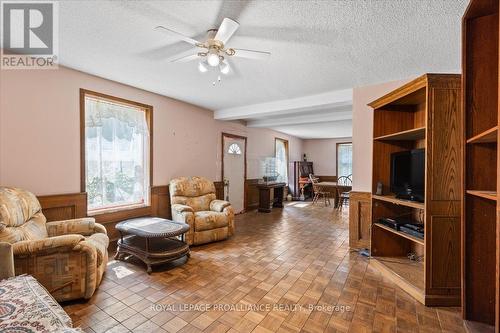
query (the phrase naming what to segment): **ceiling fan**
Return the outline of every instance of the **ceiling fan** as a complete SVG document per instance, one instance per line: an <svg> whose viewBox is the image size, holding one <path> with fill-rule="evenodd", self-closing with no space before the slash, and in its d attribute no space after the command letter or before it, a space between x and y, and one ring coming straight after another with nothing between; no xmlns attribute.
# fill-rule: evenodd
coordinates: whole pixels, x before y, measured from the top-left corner
<svg viewBox="0 0 500 333"><path fill-rule="evenodd" d="M211 29L207 31L207 37L205 41L201 42L171 29L161 26L157 26L155 30L166 33L172 36L176 36L181 40L196 47L172 57L170 62L186 62L195 60L199 60L198 67L199 71L204 73L210 69L214 69L223 74L228 74L230 71L230 66L227 60L230 57L237 57L255 59L266 59L272 54L269 52L244 49L228 48L226 44L239 27L239 23L229 18L224 18L219 29ZM218 79L220 82L220 74Z"/></svg>

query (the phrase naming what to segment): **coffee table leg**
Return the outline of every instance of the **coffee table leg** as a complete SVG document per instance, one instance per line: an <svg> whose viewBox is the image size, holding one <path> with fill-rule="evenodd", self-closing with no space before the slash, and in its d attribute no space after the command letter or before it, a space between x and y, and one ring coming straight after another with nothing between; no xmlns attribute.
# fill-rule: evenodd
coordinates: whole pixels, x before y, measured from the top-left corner
<svg viewBox="0 0 500 333"><path fill-rule="evenodd" d="M147 265L147 274L151 274L152 272L152 268L148 263Z"/></svg>
<svg viewBox="0 0 500 333"><path fill-rule="evenodd" d="M116 260L120 260L120 247L119 243L120 243L119 241L117 247L116 252L114 258ZM123 235L120 230L120 237L122 243L123 241Z"/></svg>

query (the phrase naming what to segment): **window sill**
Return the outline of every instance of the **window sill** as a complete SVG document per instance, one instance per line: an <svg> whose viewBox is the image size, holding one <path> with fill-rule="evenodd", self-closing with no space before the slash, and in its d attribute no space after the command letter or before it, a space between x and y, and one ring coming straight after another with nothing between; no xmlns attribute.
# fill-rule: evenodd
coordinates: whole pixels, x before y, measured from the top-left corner
<svg viewBox="0 0 500 333"><path fill-rule="evenodd" d="M133 210L141 208L151 207L151 205L149 204L135 204L133 205L129 205L120 207L116 207L104 209L89 211L87 212L87 216L92 217L108 214Z"/></svg>

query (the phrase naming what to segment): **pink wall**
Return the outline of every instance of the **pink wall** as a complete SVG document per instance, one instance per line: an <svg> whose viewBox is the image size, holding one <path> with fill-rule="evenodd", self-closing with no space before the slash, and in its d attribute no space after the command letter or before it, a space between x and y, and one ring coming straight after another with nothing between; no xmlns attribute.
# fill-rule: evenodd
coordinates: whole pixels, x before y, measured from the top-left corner
<svg viewBox="0 0 500 333"><path fill-rule="evenodd" d="M337 175L336 162L336 143L351 142L353 138L341 138L339 139L305 139L303 145L303 151L307 156L308 161L313 161L314 171L316 175L331 176Z"/></svg>
<svg viewBox="0 0 500 333"><path fill-rule="evenodd" d="M372 165L373 121L373 110L367 104L396 88L410 81L409 80L396 81L356 88L353 89L353 135L352 139L353 145L353 191L371 192L372 180Z"/></svg>
<svg viewBox="0 0 500 333"><path fill-rule="evenodd" d="M211 111L176 100L74 70L61 67L57 70L3 70L0 74L0 184L6 186L16 186L29 189L38 195L47 194L80 192L79 88L83 88L151 105L154 109L154 142L153 185L165 185L174 177L184 175L202 175L216 180L220 179L221 131L248 136L248 178L259 178L258 158L274 155L274 136L290 139L291 158L300 158L302 150L302 140L269 130L248 128L240 123L215 121Z"/></svg>
<svg viewBox="0 0 500 333"><path fill-rule="evenodd" d="M297 160L301 159L303 147L303 140L283 133L271 130L258 128L250 128L236 122L223 122L217 121L220 129L219 132L226 132L247 137L247 179L262 178L260 163L266 157L272 157L275 153L275 137L289 140L289 157L291 161ZM217 179L221 178L221 140L219 140L217 151Z"/></svg>

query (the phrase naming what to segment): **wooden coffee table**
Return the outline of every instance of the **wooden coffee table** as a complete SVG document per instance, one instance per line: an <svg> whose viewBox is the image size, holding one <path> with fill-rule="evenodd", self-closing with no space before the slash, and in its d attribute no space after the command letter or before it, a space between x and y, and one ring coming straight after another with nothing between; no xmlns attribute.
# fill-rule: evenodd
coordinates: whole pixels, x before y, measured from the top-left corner
<svg viewBox="0 0 500 333"><path fill-rule="evenodd" d="M122 260L129 255L135 256L146 264L148 275L152 272L151 266L166 263L180 258L186 255L189 259L190 253L189 246L184 240L184 235L189 229L189 225L184 223L171 221L166 219L154 217L143 217L126 220L121 222L116 225L116 229L120 232L121 237L118 241L118 245L115 259Z"/></svg>

